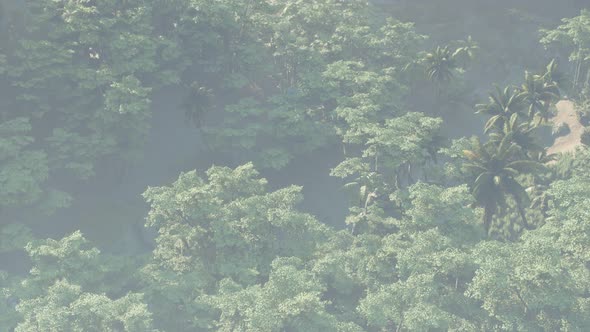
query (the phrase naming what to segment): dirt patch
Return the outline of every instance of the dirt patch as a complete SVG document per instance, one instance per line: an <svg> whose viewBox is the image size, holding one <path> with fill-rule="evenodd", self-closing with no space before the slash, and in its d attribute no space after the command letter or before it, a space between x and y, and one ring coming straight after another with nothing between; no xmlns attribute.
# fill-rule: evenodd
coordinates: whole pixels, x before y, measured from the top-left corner
<svg viewBox="0 0 590 332"><path fill-rule="evenodd" d="M584 126L581 124L573 102L569 100L561 100L556 104L557 112L556 116L550 119L554 126L556 126L562 123L566 123L570 129L570 134L556 138L552 146L547 149L547 154L574 153L578 145L581 145L581 136L584 131Z"/></svg>

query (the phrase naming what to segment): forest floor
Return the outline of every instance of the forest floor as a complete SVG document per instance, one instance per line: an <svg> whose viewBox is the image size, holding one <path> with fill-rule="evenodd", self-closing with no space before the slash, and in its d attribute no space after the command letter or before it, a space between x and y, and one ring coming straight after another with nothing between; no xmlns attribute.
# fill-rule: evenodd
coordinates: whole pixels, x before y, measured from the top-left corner
<svg viewBox="0 0 590 332"><path fill-rule="evenodd" d="M570 131L567 135L563 136L557 137L552 145L547 150L547 155L563 153L575 152L577 146L581 145L581 136L584 130L584 126L580 122L578 115L575 109L575 104L569 100L561 100L556 104L557 114L551 120L551 121L555 127L562 123L566 123L569 127Z"/></svg>

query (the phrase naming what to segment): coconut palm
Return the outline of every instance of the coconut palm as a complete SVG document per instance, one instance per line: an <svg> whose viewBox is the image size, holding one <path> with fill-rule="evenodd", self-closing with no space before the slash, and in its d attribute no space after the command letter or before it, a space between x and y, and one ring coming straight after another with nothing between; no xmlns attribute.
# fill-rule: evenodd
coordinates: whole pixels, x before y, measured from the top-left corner
<svg viewBox="0 0 590 332"><path fill-rule="evenodd" d="M438 46L435 50L427 54L424 59L426 63L426 73L430 81L434 83L436 91L436 105L435 112L440 112L440 101L442 93L442 88L443 84L448 83L454 76L454 71L458 66L455 54L448 45L443 47Z"/></svg>
<svg viewBox="0 0 590 332"><path fill-rule="evenodd" d="M472 191L476 204L484 208L483 224L487 234L491 226L493 217L497 213L499 208L505 208L507 194L513 198L525 228L531 229L525 214L525 206L529 206L529 198L524 188L515 178L521 174L530 174L544 169L543 165L535 161L515 159L515 153L518 149L517 145L510 141L510 137L506 136L499 144L490 144L483 146L479 142L473 151L465 149L464 153L469 162L464 165L465 169L472 173L475 179L472 185Z"/></svg>
<svg viewBox="0 0 590 332"><path fill-rule="evenodd" d="M553 58L546 67L545 72L542 76L544 82L555 85L559 90L565 85L567 80L564 74L558 70L558 66L556 61Z"/></svg>
<svg viewBox="0 0 590 332"><path fill-rule="evenodd" d="M534 135L534 131L536 128L532 126L527 122L520 122L520 116L515 112L504 124L502 131L497 131L490 134L490 143L500 144L503 139L507 137L509 141L515 144L520 150L519 157L527 158L531 154L535 154L543 151L543 147L538 143Z"/></svg>
<svg viewBox="0 0 590 332"><path fill-rule="evenodd" d="M454 53L449 46L442 47L438 46L434 51L426 55L425 60L427 65L426 72L429 79L437 84L441 84L449 81L454 77L453 71L457 66L457 64Z"/></svg>
<svg viewBox="0 0 590 332"><path fill-rule="evenodd" d="M496 92L490 94L488 104L480 104L476 105L476 113L478 114L483 113L489 115L490 119L485 124L484 132L487 133L492 130L495 129L499 131L503 130L504 123L508 121L513 114L523 114L523 105L522 96L513 87L507 87L502 90L496 86Z"/></svg>
<svg viewBox="0 0 590 332"><path fill-rule="evenodd" d="M530 159L538 162L545 165L552 163L553 163L557 160L557 156L554 154L548 155L546 149L542 149L544 150L538 151L529 152L529 155Z"/></svg>
<svg viewBox="0 0 590 332"><path fill-rule="evenodd" d="M457 47L453 54L453 57L462 67L466 67L471 60L475 58L475 54L479 49L479 47L475 41L473 41L472 37L468 36L467 40L462 41L458 41L459 47Z"/></svg>
<svg viewBox="0 0 590 332"><path fill-rule="evenodd" d="M522 84L519 94L527 108L527 114L529 118L534 119L534 124L538 125L543 123L547 123L551 115L550 108L553 103L559 99L559 90L556 84L551 81L546 81L545 76L537 75L526 72L525 75L525 83Z"/></svg>

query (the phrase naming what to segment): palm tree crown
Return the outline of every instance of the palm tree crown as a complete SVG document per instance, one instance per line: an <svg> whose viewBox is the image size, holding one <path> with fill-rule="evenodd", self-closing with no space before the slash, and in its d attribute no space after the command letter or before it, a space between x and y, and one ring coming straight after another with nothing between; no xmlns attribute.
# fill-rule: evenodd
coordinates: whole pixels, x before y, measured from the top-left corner
<svg viewBox="0 0 590 332"><path fill-rule="evenodd" d="M472 173L475 179L472 185L472 192L478 205L484 208L483 224L487 233L490 229L493 217L497 213L498 209L506 207L506 196L509 195L513 198L525 228L530 229L525 213L524 207L529 205L529 198L523 186L515 179L518 175L531 173L545 169L543 165L535 161L529 160L517 159L515 153L518 149L517 145L510 141L510 137L506 136L499 144L489 144L483 147L480 142L473 151L469 150L463 152L470 161L464 165L465 169Z"/></svg>
<svg viewBox="0 0 590 332"><path fill-rule="evenodd" d="M433 52L427 54L425 58L427 65L426 71L429 79L439 84L450 80L454 77L453 71L457 66L454 52L447 46L442 47L438 46Z"/></svg>
<svg viewBox="0 0 590 332"><path fill-rule="evenodd" d="M511 87L507 87L503 90L496 86L496 92L489 95L489 103L485 104L480 104L476 105L476 113L484 113L491 116L489 120L486 123L484 131L486 134L491 130L495 129L499 131L503 130L504 125L513 114L522 114L523 110L523 104L522 95L517 92L517 90Z"/></svg>
<svg viewBox="0 0 590 332"><path fill-rule="evenodd" d="M535 154L543 151L543 147L537 143L537 141L534 135L535 127L531 126L529 122L523 122L519 121L521 117L515 112L504 124L502 131L497 131L490 134L490 142L499 145L503 139L507 138L511 142L515 144L519 149L519 155L522 157L526 157L530 154Z"/></svg>
<svg viewBox="0 0 590 332"><path fill-rule="evenodd" d="M553 102L559 98L559 90L556 84L550 81L546 81L547 76L536 75L526 72L525 75L525 82L520 89L520 97L525 105L528 107L527 114L530 118L533 118L536 125L547 122L551 115L550 111L550 107Z"/></svg>

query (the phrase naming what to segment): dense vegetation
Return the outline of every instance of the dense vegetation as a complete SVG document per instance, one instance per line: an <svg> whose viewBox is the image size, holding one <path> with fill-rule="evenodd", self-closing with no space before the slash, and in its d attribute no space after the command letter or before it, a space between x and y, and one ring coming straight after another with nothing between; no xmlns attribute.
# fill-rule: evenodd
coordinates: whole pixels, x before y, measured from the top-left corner
<svg viewBox="0 0 590 332"><path fill-rule="evenodd" d="M574 101L583 125L590 120L590 12L574 1L528 1L531 5L498 6L493 1L376 1L370 4L360 0L2 0L0 12L0 331L590 331L590 138L587 130L574 154L548 154L557 102L566 98ZM301 177L319 182L315 187L301 186Z"/></svg>

